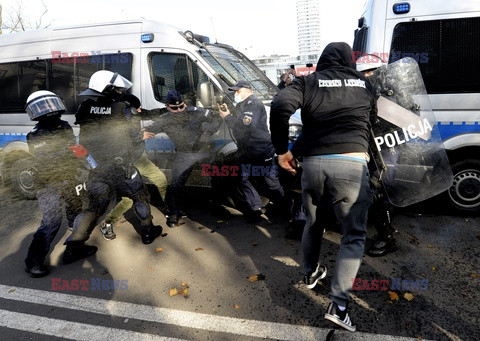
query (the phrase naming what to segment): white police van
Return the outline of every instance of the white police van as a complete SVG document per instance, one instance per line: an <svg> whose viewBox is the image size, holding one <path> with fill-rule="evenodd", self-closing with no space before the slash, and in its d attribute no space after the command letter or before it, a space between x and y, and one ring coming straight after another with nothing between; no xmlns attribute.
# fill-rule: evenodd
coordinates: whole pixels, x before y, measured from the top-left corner
<svg viewBox="0 0 480 341"><path fill-rule="evenodd" d="M168 91L173 88L183 94L187 104L207 107L216 105L214 98L222 95L227 103L233 101L233 95L226 89L242 78L252 84L254 94L268 105L278 90L274 84L245 56L228 45L213 43L206 37L153 21L141 20L57 28L4 35L0 36L0 175L3 182L10 183L21 191L25 197L34 198L34 194L26 136L34 124L24 111L25 101L30 94L38 90L49 90L61 96L66 103L67 111L63 117L73 125L75 112L83 98L78 95L88 87L89 78L95 72L102 69L115 71L133 82L132 93L141 99L142 107L147 109L162 108ZM159 162L160 167L168 170L173 154L174 146L165 134L159 134L155 139L146 143L149 156ZM224 124L219 132L211 138L221 153L230 153L236 148ZM73 129L78 135L78 127Z"/></svg>
<svg viewBox="0 0 480 341"><path fill-rule="evenodd" d="M480 1L449 1L445 2L422 0L409 1L389 0L368 0L363 14L359 20L353 47L355 58L365 54L373 54L390 63L405 57L412 57L418 62L435 116L438 123L438 128L450 161L454 176L454 181L446 196L451 206L459 212L480 212L480 25ZM371 62L381 62L373 57Z"/></svg>

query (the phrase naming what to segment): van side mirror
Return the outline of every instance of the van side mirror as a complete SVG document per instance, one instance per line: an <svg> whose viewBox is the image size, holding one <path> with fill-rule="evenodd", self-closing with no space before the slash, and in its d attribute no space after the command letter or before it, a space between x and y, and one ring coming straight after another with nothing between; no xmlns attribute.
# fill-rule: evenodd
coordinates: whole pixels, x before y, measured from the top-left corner
<svg viewBox="0 0 480 341"><path fill-rule="evenodd" d="M197 106L207 108L211 108L214 106L215 102L214 91L214 87L212 83L210 82L204 82L197 85Z"/></svg>

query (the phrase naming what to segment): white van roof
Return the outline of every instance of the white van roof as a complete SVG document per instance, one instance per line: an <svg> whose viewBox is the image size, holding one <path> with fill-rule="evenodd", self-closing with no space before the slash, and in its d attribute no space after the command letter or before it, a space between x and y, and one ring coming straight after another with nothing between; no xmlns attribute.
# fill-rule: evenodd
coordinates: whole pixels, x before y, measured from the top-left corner
<svg viewBox="0 0 480 341"><path fill-rule="evenodd" d="M179 33L180 29L170 25L149 20L132 20L128 21L113 22L77 25L0 35L0 62L6 62L10 60L30 60L38 58L47 58L54 51L60 51L70 53L74 52L109 51L113 51L143 47L177 47L190 45ZM152 43L141 43L141 35L145 33L153 33L155 38Z"/></svg>

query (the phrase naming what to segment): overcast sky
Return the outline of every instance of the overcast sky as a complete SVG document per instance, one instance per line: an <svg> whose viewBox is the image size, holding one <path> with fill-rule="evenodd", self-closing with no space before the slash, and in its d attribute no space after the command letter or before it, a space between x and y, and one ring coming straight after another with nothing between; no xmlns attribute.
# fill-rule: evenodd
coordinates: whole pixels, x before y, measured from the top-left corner
<svg viewBox="0 0 480 341"><path fill-rule="evenodd" d="M230 44L251 58L262 55L283 54L296 56L298 52L295 0L243 0L239 1L217 0L178 0L174 1L154 0L83 0L76 1L59 0L44 0L48 10L42 22L54 26L62 26L74 24L145 18L172 24L184 29L208 36L214 41ZM353 32L357 25L365 0L337 0L331 1L321 0L325 10L321 12L322 25L322 44L334 41L345 41L351 45L353 41ZM12 9L22 3L25 15L33 24L43 11L42 0L0 0L3 10L3 20L7 21Z"/></svg>

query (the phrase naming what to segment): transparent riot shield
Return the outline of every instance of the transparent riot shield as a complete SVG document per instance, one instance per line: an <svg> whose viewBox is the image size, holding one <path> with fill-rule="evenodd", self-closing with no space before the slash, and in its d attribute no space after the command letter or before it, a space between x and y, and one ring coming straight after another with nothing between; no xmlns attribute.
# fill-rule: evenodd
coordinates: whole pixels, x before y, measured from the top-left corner
<svg viewBox="0 0 480 341"><path fill-rule="evenodd" d="M382 174L381 179L389 200L395 206L404 207L430 198L446 190L452 185L453 177L449 162L436 124L436 120L432 110L418 65L413 58L405 58L395 62L381 67L375 71L374 75L370 76L370 80L378 96L377 104L378 108L378 121L372 126L373 134L373 140L371 144L371 152Z"/></svg>

